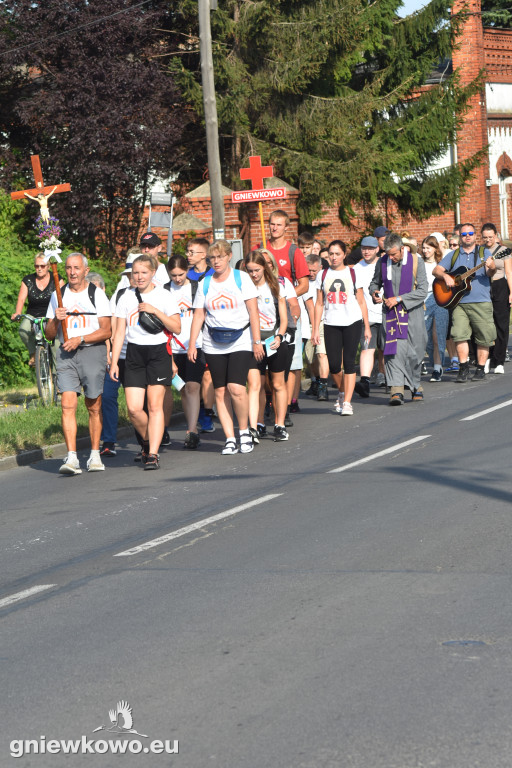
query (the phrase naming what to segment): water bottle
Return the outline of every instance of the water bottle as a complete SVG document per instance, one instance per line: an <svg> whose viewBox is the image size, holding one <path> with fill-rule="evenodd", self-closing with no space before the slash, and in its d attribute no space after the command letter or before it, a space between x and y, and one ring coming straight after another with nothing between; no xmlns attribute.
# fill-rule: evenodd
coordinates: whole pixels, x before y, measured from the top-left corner
<svg viewBox="0 0 512 768"><path fill-rule="evenodd" d="M177 374L172 378L172 385L177 391L181 391L181 390L185 385L185 383L181 377Z"/></svg>

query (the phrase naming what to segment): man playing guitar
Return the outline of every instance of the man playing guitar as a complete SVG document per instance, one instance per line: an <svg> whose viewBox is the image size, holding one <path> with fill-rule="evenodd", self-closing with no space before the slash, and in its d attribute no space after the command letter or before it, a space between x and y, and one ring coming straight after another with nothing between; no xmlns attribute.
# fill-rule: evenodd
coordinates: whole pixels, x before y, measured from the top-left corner
<svg viewBox="0 0 512 768"><path fill-rule="evenodd" d="M434 277L444 279L447 287L452 288L456 285L455 280L449 273L460 267L471 270L481 259L485 264L485 268L476 272L472 285L471 291L461 298L453 313L451 336L456 345L459 362L459 372L456 383L466 383L469 378L469 341L473 333L477 347L477 368L471 380L481 381L485 379L485 365L489 356L489 347L494 343L496 336L490 292L490 279L497 269L489 249L476 246L476 231L473 224L467 222L461 226L460 240L461 246L454 262L452 256L458 252L449 251L433 271Z"/></svg>

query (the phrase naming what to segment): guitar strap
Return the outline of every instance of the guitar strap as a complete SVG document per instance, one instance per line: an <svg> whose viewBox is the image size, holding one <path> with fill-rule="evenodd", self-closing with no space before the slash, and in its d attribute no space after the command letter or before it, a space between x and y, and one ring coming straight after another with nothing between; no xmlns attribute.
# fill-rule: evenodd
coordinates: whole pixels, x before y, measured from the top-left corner
<svg viewBox="0 0 512 768"><path fill-rule="evenodd" d="M476 266L478 255L479 255L482 262L484 261L484 246L476 246L475 251L475 261L474 266ZM460 248L456 248L452 256L451 262L450 271L452 271L457 260L460 254Z"/></svg>

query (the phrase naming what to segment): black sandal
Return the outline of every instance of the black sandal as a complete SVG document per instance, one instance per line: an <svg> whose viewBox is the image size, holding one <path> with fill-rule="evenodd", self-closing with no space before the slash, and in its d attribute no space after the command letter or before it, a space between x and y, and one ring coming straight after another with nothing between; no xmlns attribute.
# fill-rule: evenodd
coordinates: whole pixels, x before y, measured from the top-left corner
<svg viewBox="0 0 512 768"><path fill-rule="evenodd" d="M148 454L144 464L144 470L155 470L160 468L159 462L159 458L158 454Z"/></svg>

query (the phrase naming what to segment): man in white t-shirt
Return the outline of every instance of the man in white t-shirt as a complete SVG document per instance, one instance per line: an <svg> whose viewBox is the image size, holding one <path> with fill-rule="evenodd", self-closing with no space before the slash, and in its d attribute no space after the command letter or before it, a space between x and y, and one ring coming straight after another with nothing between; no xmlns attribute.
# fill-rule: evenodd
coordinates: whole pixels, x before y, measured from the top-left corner
<svg viewBox="0 0 512 768"><path fill-rule="evenodd" d="M68 283L62 289L62 308L58 307L56 292L52 294L47 312L49 320L46 326L46 336L51 340L59 335L61 344L57 351L57 383L62 405L62 428L68 452L67 458L59 470L60 474L73 475L81 473L76 451L76 412L79 394L84 390L85 402L89 415L89 429L91 441L91 454L86 466L89 472L105 470L99 453L101 430L101 398L107 361L105 341L111 337L111 312L109 302L103 290L87 282L86 277L89 271L87 259L82 253L71 253L66 260L66 272ZM69 341L64 341L61 324L64 320Z"/></svg>
<svg viewBox="0 0 512 768"><path fill-rule="evenodd" d="M375 236L365 236L361 242L361 247L362 260L354 266L356 276L362 281L364 296L367 307L370 326L372 337L366 349L363 336L361 340L360 367L360 381L356 383L355 390L360 397L366 398L370 396L370 379L374 364L375 349L384 350L385 337L382 324L382 305L374 303L369 290L369 285L373 278L376 264L379 259L379 242Z"/></svg>

